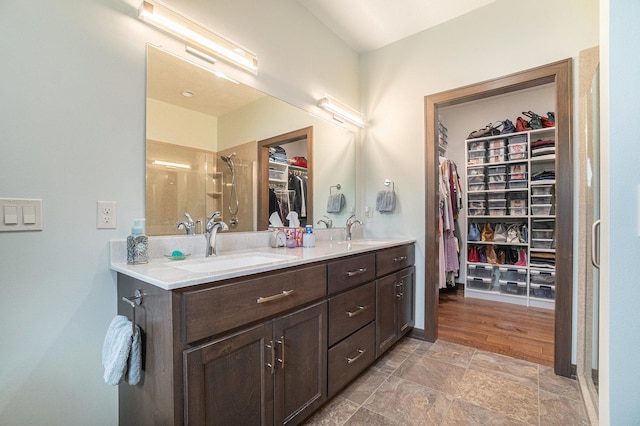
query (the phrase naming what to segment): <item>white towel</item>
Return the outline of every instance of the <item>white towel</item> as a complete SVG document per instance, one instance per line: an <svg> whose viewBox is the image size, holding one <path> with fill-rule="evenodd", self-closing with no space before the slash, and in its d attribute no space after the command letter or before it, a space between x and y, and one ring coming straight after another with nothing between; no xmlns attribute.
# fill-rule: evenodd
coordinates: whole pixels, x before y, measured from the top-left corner
<svg viewBox="0 0 640 426"><path fill-rule="evenodd" d="M376 210L381 213L393 213L395 206L395 191L381 191L377 193L376 202Z"/></svg>
<svg viewBox="0 0 640 426"><path fill-rule="evenodd" d="M134 335L131 321L126 317L118 314L111 322L106 334L102 351L102 363L105 370L104 375L105 384L114 385L118 385L124 378L130 385L135 385L140 381L141 373L141 353L140 330L136 324Z"/></svg>

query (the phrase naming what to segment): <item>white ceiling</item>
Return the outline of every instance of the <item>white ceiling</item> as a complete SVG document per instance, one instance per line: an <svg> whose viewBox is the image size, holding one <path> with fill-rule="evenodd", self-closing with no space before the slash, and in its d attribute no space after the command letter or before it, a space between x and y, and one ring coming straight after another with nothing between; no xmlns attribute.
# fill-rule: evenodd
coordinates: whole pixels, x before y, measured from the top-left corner
<svg viewBox="0 0 640 426"><path fill-rule="evenodd" d="M462 15L493 2L496 0L296 0L299 2L358 53L365 53L374 50Z"/></svg>

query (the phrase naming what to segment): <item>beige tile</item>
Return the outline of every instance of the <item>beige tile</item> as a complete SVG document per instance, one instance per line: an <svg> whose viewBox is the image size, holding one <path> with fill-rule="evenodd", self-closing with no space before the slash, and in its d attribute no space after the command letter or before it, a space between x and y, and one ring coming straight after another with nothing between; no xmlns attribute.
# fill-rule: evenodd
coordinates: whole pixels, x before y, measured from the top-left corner
<svg viewBox="0 0 640 426"><path fill-rule="evenodd" d="M503 355L477 350L473 357L469 368L483 369L495 374L505 375L506 377L537 388L538 384L538 365L527 361L517 359Z"/></svg>
<svg viewBox="0 0 640 426"><path fill-rule="evenodd" d="M570 399L551 393L540 390L540 425L589 425L589 423L584 406L582 402Z"/></svg>
<svg viewBox="0 0 640 426"><path fill-rule="evenodd" d="M538 424L538 391L530 386L524 385L514 380L509 379L505 376L498 375L475 369L468 369L458 390L457 397L471 403L497 412L525 423Z"/></svg>
<svg viewBox="0 0 640 426"><path fill-rule="evenodd" d="M421 345L421 341L413 338L408 337L404 337L390 350L394 351L398 351L409 354L413 353L417 347Z"/></svg>
<svg viewBox="0 0 640 426"><path fill-rule="evenodd" d="M413 353L416 355L421 355L419 356L425 355L426 352L430 350L434 343L431 342L421 341L420 342L416 348Z"/></svg>
<svg viewBox="0 0 640 426"><path fill-rule="evenodd" d="M304 426L342 426L358 409L360 406L339 396L337 396L330 401L320 410L308 420L304 424Z"/></svg>
<svg viewBox="0 0 640 426"><path fill-rule="evenodd" d="M484 426L488 425L495 426L517 426L526 425L526 423L521 422L494 411L475 405L459 399L455 399L441 426L460 426L464 425L473 426Z"/></svg>
<svg viewBox="0 0 640 426"><path fill-rule="evenodd" d="M383 416L373 412L365 408L360 408L343 426L401 426L401 423L394 421Z"/></svg>
<svg viewBox="0 0 640 426"><path fill-rule="evenodd" d="M425 387L396 377L390 376L365 403L363 407L383 416L391 419L403 425L432 425L439 424L448 410L451 400L446 394Z"/></svg>
<svg viewBox="0 0 640 426"><path fill-rule="evenodd" d="M374 392L389 376L388 374L376 369L370 368L361 375L339 394L341 396L357 404L363 404Z"/></svg>
<svg viewBox="0 0 640 426"><path fill-rule="evenodd" d="M426 357L412 355L405 360L401 365L393 374L404 379L445 393L451 396L454 396L460 384L465 373L466 369L462 367Z"/></svg>
<svg viewBox="0 0 640 426"><path fill-rule="evenodd" d="M539 373L539 383L541 391L545 391L559 395L569 399L581 401L582 400L577 381L564 377L555 375L553 369L549 367L540 366Z"/></svg>
<svg viewBox="0 0 640 426"><path fill-rule="evenodd" d="M476 349L454 343L438 340L431 346L429 350L424 353L425 356L445 362L463 367L468 367L473 355L476 351Z"/></svg>
<svg viewBox="0 0 640 426"><path fill-rule="evenodd" d="M376 361L373 367L387 374L391 374L406 360L409 355L407 352L399 351L389 351Z"/></svg>

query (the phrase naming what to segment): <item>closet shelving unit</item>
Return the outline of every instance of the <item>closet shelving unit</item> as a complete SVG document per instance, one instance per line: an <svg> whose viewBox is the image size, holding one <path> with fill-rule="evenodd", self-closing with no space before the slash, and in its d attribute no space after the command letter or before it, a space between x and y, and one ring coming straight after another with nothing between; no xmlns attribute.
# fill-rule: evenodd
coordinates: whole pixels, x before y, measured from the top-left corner
<svg viewBox="0 0 640 426"><path fill-rule="evenodd" d="M531 143L541 140L556 140L555 127L528 131L466 140L467 204L467 223L465 229L468 236L469 224L476 223L480 231L488 221L495 231L496 224L505 224L505 228L514 223L521 229L525 224L526 234L520 242L467 241L467 248L464 252L467 277L464 296L551 309L555 308L555 179L537 180L532 177L543 171L556 171L555 151L532 157ZM519 252L519 259L526 254L526 261L518 265L468 262L468 249L474 246L485 250L489 245Z"/></svg>

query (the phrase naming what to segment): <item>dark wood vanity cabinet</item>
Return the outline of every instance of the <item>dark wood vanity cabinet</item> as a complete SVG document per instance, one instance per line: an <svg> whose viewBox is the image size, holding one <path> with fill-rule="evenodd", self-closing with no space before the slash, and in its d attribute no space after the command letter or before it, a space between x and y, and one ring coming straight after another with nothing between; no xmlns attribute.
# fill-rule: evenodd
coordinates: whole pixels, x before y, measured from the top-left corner
<svg viewBox="0 0 640 426"><path fill-rule="evenodd" d="M326 301L296 312L185 351L185 423L191 425L247 425L296 424L307 417L324 403L326 396Z"/></svg>
<svg viewBox="0 0 640 426"><path fill-rule="evenodd" d="M380 356L409 331L415 322L415 269L413 265L415 258L415 248L413 244L376 252L376 268L378 277L376 281L376 357Z"/></svg>
<svg viewBox="0 0 640 426"><path fill-rule="evenodd" d="M137 288L144 292L143 302L136 310L136 322L143 332L143 380L134 387L122 383L119 389L119 424L124 425L298 425L369 366L379 356L409 330L414 321L414 245L410 244L271 272L168 291L123 274L118 274L118 298L132 295ZM119 314L130 316L131 307L119 303Z"/></svg>

